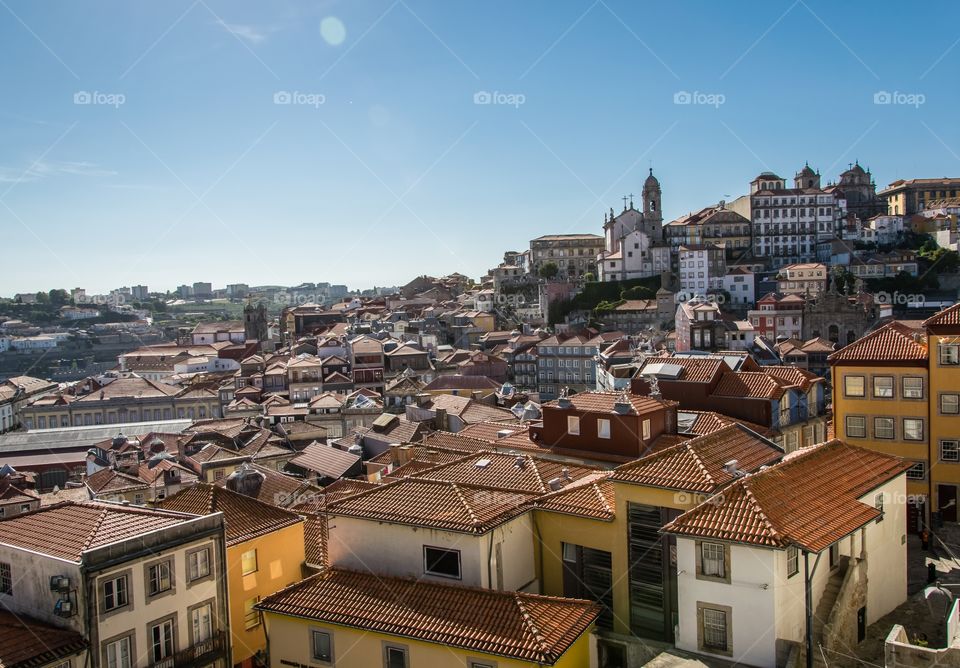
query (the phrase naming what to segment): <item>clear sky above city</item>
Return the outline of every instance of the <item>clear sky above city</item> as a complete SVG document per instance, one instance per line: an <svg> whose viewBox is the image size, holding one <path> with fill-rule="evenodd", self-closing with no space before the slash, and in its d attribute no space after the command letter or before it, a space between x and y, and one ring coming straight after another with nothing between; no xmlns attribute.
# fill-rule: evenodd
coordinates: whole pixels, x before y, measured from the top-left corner
<svg viewBox="0 0 960 668"><path fill-rule="evenodd" d="M747 192L750 179L767 169L789 178L807 161L830 182L854 159L871 168L880 187L898 178L960 176L960 90L960 4L934 1L907 12L901 3L797 1L742 2L486 1L387 0L312 2L232 0L165 0L161 2L0 0L0 225L4 231L0 295L82 285L90 294L141 282L158 291L197 281L259 285L328 281L356 288L401 284L418 274L463 273L477 277L501 261L503 251L526 248L530 239L547 233L600 232L605 210L623 208L623 195L638 194L650 165L662 183L665 220Z"/></svg>

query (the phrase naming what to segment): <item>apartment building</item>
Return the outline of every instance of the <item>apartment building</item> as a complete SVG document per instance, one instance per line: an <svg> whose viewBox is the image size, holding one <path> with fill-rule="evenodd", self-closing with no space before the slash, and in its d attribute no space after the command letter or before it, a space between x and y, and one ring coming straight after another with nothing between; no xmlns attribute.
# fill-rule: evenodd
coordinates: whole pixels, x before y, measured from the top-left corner
<svg viewBox="0 0 960 668"><path fill-rule="evenodd" d="M922 212L932 202L957 197L960 190L960 178L944 178L940 179L901 179L893 182L878 193L878 197L886 201L888 214L901 216L907 216Z"/></svg>
<svg viewBox="0 0 960 668"><path fill-rule="evenodd" d="M543 339L536 345L535 350L538 378L538 389L542 399L547 400L557 397L562 389L566 388L573 393L594 389L596 381L596 355L610 343L622 337L621 332L608 332L595 335L579 335L568 337L556 335Z"/></svg>
<svg viewBox="0 0 960 668"><path fill-rule="evenodd" d="M581 278L595 267L597 257L604 249L604 237L593 234L561 234L541 236L530 241L531 272L537 275L544 264L553 263L558 267L557 278L563 280Z"/></svg>
<svg viewBox="0 0 960 668"><path fill-rule="evenodd" d="M723 246L727 260L734 261L746 254L750 248L752 240L750 220L734 210L726 207L726 203L721 201L718 205L707 207L695 213L691 213L669 222L663 226L664 239L673 252L678 252L681 246L698 246L708 244Z"/></svg>
<svg viewBox="0 0 960 668"><path fill-rule="evenodd" d="M227 601L223 514L201 516L98 502L62 502L0 521L0 604L7 611L83 637L89 643L86 664L64 660L74 668L90 665L114 668L138 668L198 665L228 668L232 665L230 645L227 641Z"/></svg>
<svg viewBox="0 0 960 668"><path fill-rule="evenodd" d="M715 293L723 289L723 279L726 273L725 249L723 244L708 244L697 245L681 245L678 250L678 263L681 293L689 298L693 296L705 296L710 293Z"/></svg>
<svg viewBox="0 0 960 668"><path fill-rule="evenodd" d="M782 267L777 277L777 292L786 295L794 294L815 299L826 290L829 277L829 271L827 265L820 263L799 263Z"/></svg>

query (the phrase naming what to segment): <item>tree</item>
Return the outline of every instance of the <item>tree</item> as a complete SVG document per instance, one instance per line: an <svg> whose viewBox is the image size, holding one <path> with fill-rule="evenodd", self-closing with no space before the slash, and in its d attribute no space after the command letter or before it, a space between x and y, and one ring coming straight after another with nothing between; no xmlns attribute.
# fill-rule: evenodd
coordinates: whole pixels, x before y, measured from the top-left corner
<svg viewBox="0 0 960 668"><path fill-rule="evenodd" d="M70 300L70 296L64 289L51 289L48 294L49 301L52 306L59 307L68 304Z"/></svg>
<svg viewBox="0 0 960 668"><path fill-rule="evenodd" d="M597 279L596 278L594 273L588 271L584 276L584 280L587 282L593 282Z"/></svg>
<svg viewBox="0 0 960 668"><path fill-rule="evenodd" d="M558 267L554 262L548 262L540 267L539 274L541 277L549 280L554 278L558 275L559 271Z"/></svg>

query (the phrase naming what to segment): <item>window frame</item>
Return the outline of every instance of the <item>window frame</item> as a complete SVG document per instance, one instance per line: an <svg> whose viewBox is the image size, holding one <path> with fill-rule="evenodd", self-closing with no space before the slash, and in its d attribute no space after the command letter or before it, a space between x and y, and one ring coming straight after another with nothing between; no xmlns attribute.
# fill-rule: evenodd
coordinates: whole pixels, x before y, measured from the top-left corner
<svg viewBox="0 0 960 668"><path fill-rule="evenodd" d="M101 617L119 612L120 611L132 609L132 593L131 589L132 575L132 569L104 576L98 583L98 602L100 609ZM123 603L117 604L107 608L107 586L117 582L123 582L123 595L124 599ZM114 586L112 596L117 601L117 589Z"/></svg>
<svg viewBox="0 0 960 668"><path fill-rule="evenodd" d="M695 540L696 558L696 579L720 583L730 584L731 578L730 545L724 542L707 540ZM719 550L719 557L722 570L722 574L707 573L705 567L705 548Z"/></svg>
<svg viewBox="0 0 960 668"><path fill-rule="evenodd" d="M132 668L136 665L136 633L134 629L130 629L118 635L104 639L101 643L101 649L102 667L109 668L110 664L110 650L111 646L116 645L122 642L126 642L127 650L127 667ZM119 661L115 664L117 668L124 668L124 664Z"/></svg>
<svg viewBox="0 0 960 668"><path fill-rule="evenodd" d="M607 418L597 418L597 437L603 439L611 439L611 421Z"/></svg>
<svg viewBox="0 0 960 668"><path fill-rule="evenodd" d="M960 415L960 393L949 392L939 393L938 404L938 411L940 415L946 415L950 416L955 415ZM945 411L943 401L945 397L954 397L956 400L956 411Z"/></svg>
<svg viewBox="0 0 960 668"><path fill-rule="evenodd" d="M960 344L949 344L942 342L938 342L938 366L960 366ZM955 351L953 358L955 361L944 362L944 351L950 349Z"/></svg>
<svg viewBox="0 0 960 668"><path fill-rule="evenodd" d="M581 434L580 427L580 417L573 415L567 415L567 435L578 436Z"/></svg>
<svg viewBox="0 0 960 668"><path fill-rule="evenodd" d="M256 606L260 601L260 596L256 595L243 601L243 619L244 629L248 631L259 627L262 623L262 616Z"/></svg>
<svg viewBox="0 0 960 668"><path fill-rule="evenodd" d="M187 569L186 578L188 585L212 577L211 556L211 550L210 546L203 546L192 550L188 550L186 554ZM193 571L194 559L201 553L206 553L206 572L202 573L198 572L196 576Z"/></svg>
<svg viewBox="0 0 960 668"><path fill-rule="evenodd" d="M896 399L896 383L895 376L889 375L873 375L871 381L871 397L874 399ZM889 394L878 394L878 381L889 381L889 388L882 388L889 390Z"/></svg>
<svg viewBox="0 0 960 668"><path fill-rule="evenodd" d="M940 439L938 446L938 458L940 462L947 463L960 463L960 439ZM956 452L955 458L951 458L949 459L944 457L944 444L952 444Z"/></svg>
<svg viewBox="0 0 960 668"><path fill-rule="evenodd" d="M310 627L310 651L311 661L326 665L334 665L335 661L334 646L334 634L331 629L320 627ZM316 638L319 634L327 637L328 653L328 658L324 658L316 653Z"/></svg>
<svg viewBox="0 0 960 668"><path fill-rule="evenodd" d="M866 416L858 415L846 415L844 422L844 430L846 438L867 438L867 427ZM853 419L862 421L862 433L856 434L851 433L850 422Z"/></svg>
<svg viewBox="0 0 960 668"><path fill-rule="evenodd" d="M241 575L246 576L258 572L259 568L257 548L253 548L241 554ZM249 557L252 553L252 568L248 569L249 565Z"/></svg>
<svg viewBox="0 0 960 668"><path fill-rule="evenodd" d="M927 469L925 461L914 461L913 465L905 473L906 480L923 481L927 480ZM921 473L919 476L910 474L917 468Z"/></svg>
<svg viewBox="0 0 960 668"><path fill-rule="evenodd" d="M383 664L385 668L390 668L389 658L390 654L390 650L395 650L401 652L403 656L403 664L404 668L409 668L410 664L410 658L409 647L406 645L390 641L382 641L382 652Z"/></svg>
<svg viewBox="0 0 960 668"><path fill-rule="evenodd" d="M873 416L873 438L877 440L894 440L896 437L896 418L887 416ZM890 425L890 435L886 436L880 435L880 431L878 428L878 421L889 421Z"/></svg>
<svg viewBox="0 0 960 668"><path fill-rule="evenodd" d="M866 376L857 374L845 374L844 379L843 388L845 397L854 398L864 398L866 395ZM853 393L849 391L849 381L852 379L859 379L861 385L860 394Z"/></svg>
<svg viewBox="0 0 960 668"><path fill-rule="evenodd" d="M698 649L705 653L732 657L733 651L732 607L724 605L697 601L697 639ZM723 615L723 634L724 642L722 646L707 642L707 612Z"/></svg>
<svg viewBox="0 0 960 668"><path fill-rule="evenodd" d="M909 417L903 417L901 426L902 434L902 440L906 441L919 442L925 441L926 435L925 424L923 418ZM920 436L917 438L908 437L907 422L914 423L919 423L920 429Z"/></svg>
<svg viewBox="0 0 960 668"><path fill-rule="evenodd" d="M146 637L148 644L147 655L150 660L150 665L155 665L170 659L177 653L177 639L178 631L177 616L175 612L169 615L152 621L147 623L146 628L147 633ZM169 642L169 652L165 652L163 656L158 657L155 653L158 641L154 639L154 630L163 628L163 627L169 625L169 638L160 638L159 642L163 644L165 640Z"/></svg>
<svg viewBox="0 0 960 668"><path fill-rule="evenodd" d="M903 376L901 379L901 397L906 400L923 400L925 397L925 379L921 376ZM907 389L907 381L919 381L919 396L911 396L908 392L912 391Z"/></svg>
<svg viewBox="0 0 960 668"><path fill-rule="evenodd" d="M799 573L799 550L796 545L788 545L786 553L786 559L787 579L791 578Z"/></svg>
<svg viewBox="0 0 960 668"><path fill-rule="evenodd" d="M422 549L423 561L423 571L425 575L453 580L462 580L463 575L461 554L460 550L438 546L428 545L423 545ZM452 575L445 573L431 570L429 567L428 550L432 550L455 554L457 561L457 575ZM435 566L437 561L433 561Z"/></svg>
<svg viewBox="0 0 960 668"><path fill-rule="evenodd" d="M174 593L175 589L175 584L174 559L171 557L170 557L147 563L144 567L145 573L145 586L146 600L152 600L156 598ZM163 582L161 571L164 567L166 570L166 587L154 590L155 572L157 573L156 582L158 586L162 586Z"/></svg>

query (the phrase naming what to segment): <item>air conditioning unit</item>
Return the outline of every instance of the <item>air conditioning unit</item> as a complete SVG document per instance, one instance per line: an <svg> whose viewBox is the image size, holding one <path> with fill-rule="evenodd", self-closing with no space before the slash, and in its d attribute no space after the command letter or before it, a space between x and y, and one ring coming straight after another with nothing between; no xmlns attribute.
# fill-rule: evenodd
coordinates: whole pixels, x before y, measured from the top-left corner
<svg viewBox="0 0 960 668"><path fill-rule="evenodd" d="M55 605L54 613L59 616L63 617L67 617L72 616L73 612L72 603L70 600L59 600Z"/></svg>
<svg viewBox="0 0 960 668"><path fill-rule="evenodd" d="M70 587L70 581L68 577L64 576L52 576L50 580L50 587L51 591L57 591L59 592L68 591Z"/></svg>

